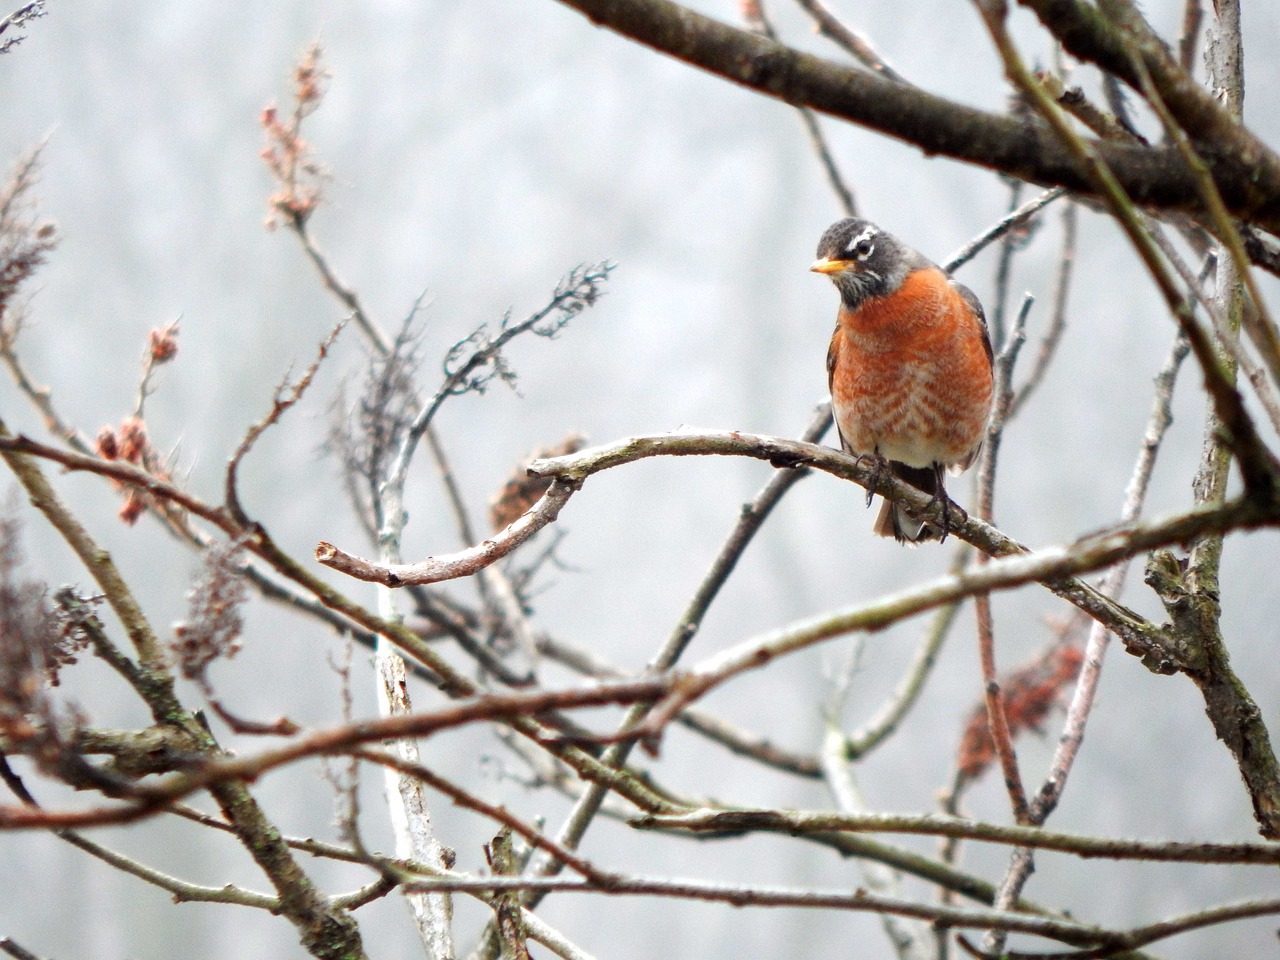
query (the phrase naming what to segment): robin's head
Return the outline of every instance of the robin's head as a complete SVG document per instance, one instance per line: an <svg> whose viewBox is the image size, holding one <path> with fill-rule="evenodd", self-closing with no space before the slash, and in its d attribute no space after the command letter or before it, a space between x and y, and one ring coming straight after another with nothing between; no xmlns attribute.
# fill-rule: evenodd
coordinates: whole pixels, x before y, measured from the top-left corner
<svg viewBox="0 0 1280 960"><path fill-rule="evenodd" d="M897 290L909 272L927 263L918 253L872 223L858 218L848 218L836 222L824 232L817 249L818 260L812 264L810 270L829 276L838 288L846 308L854 309L867 298L887 295Z"/></svg>

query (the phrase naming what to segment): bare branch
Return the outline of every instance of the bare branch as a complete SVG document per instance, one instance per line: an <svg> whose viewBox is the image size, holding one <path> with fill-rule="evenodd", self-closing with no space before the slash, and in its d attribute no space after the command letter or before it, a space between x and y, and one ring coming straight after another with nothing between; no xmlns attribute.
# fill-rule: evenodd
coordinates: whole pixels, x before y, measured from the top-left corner
<svg viewBox="0 0 1280 960"><path fill-rule="evenodd" d="M520 727L519 718L535 716L549 710L631 702L658 697L671 686L671 678L652 678L599 684L583 689L541 691L484 696L428 714L403 714L300 735L282 746L249 755L213 757L183 773L174 774L158 783L139 784L121 792L132 799L103 808L61 811L0 806L0 829L55 829L130 823L155 814L199 790L252 779L306 757L329 755L371 743L408 736L421 737L469 723L504 720ZM606 774L616 787L627 779L620 771L610 770ZM672 805L660 802L645 805L659 811Z"/></svg>
<svg viewBox="0 0 1280 960"><path fill-rule="evenodd" d="M806 907L882 913L918 918L959 928L1000 929L1037 935L1065 942L1082 944L1112 943L1121 939L1123 935L1067 920L1008 911L935 905L858 890L785 888L755 883L734 884L613 874L608 883L557 877L522 876L517 878L484 877L480 878L445 877L427 878L413 882L410 888L433 891L487 891L520 890L534 892L577 892L632 896L652 896L728 903L740 907ZM1280 911L1280 902L1268 901L1253 908L1267 913Z"/></svg>
<svg viewBox="0 0 1280 960"><path fill-rule="evenodd" d="M1019 846L1058 851L1082 858L1211 864L1280 864L1280 845L1272 843L1227 843L1118 839L1045 830L1038 826L996 824L941 814L905 814L870 812L811 812L762 809L735 809L731 810L701 810L679 814L645 815L632 819L632 825L642 829L674 829L698 832L755 830L791 834L843 831L944 836L1009 846Z"/></svg>

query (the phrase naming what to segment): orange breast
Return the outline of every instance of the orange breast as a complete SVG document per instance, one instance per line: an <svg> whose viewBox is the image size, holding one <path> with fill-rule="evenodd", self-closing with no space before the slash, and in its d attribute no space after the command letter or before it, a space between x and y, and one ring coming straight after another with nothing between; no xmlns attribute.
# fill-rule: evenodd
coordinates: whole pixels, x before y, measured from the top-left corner
<svg viewBox="0 0 1280 960"><path fill-rule="evenodd" d="M845 445L856 454L876 453L918 468L937 462L964 468L981 445L992 401L992 373L982 328L966 302L940 271L934 268L911 273L894 295L866 300L856 312L841 310L830 350L830 385L835 416Z"/></svg>

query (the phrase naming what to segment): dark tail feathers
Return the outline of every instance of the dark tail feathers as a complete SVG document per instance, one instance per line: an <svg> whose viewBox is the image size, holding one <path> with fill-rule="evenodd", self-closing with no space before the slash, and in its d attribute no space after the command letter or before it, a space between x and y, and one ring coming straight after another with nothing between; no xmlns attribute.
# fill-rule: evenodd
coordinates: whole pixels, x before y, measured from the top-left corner
<svg viewBox="0 0 1280 960"><path fill-rule="evenodd" d="M943 539L946 531L936 524L915 520L902 509L889 500L884 500L874 526L874 532L883 537L892 537L900 543L915 544L926 541ZM945 503L946 493L942 483L941 471L933 467L915 468L896 461L889 461L890 472L896 477L910 484L935 499Z"/></svg>

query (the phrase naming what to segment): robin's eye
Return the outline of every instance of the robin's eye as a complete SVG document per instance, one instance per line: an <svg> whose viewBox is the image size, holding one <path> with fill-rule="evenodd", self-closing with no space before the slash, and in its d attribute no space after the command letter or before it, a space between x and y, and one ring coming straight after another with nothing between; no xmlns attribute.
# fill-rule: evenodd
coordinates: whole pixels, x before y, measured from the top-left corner
<svg viewBox="0 0 1280 960"><path fill-rule="evenodd" d="M858 241L855 246L853 251L856 257L860 260L864 260L870 256L874 249L874 244L870 239L864 238Z"/></svg>

